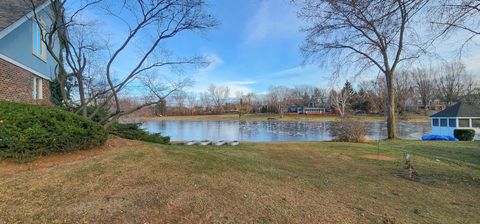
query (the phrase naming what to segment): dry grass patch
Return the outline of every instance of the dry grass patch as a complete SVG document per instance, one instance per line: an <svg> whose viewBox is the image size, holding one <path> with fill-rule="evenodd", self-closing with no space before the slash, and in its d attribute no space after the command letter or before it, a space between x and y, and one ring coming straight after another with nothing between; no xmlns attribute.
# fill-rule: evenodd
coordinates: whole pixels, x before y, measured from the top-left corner
<svg viewBox="0 0 480 224"><path fill-rule="evenodd" d="M361 157L374 160L389 161L395 160L395 158L388 156L384 155L380 155L368 154L369 155L364 155Z"/></svg>
<svg viewBox="0 0 480 224"><path fill-rule="evenodd" d="M75 223L84 222L107 223L319 223L378 223L387 222L410 223L473 223L480 218L480 179L479 168L472 165L477 160L465 159L457 153L445 162L447 146L461 148L470 155L480 155L474 150L479 143L467 143L443 145L403 142L385 142L378 150L375 144L317 143L246 143L236 147L187 147L179 145L158 145L113 138L104 148L94 150L49 156L27 164L1 163L0 172L0 223ZM401 161L365 159L365 155L376 155L376 150L386 157L401 158L404 148L395 148L396 145L420 147L414 152L414 161L419 174L434 181L427 184L402 178L403 166ZM441 153L442 162L435 161L437 155L428 152L432 148Z"/></svg>

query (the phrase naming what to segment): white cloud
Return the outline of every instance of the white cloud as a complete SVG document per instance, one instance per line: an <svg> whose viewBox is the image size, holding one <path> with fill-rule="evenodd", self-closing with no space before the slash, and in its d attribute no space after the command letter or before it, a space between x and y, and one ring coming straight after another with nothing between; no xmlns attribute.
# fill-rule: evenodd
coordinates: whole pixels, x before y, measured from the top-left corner
<svg viewBox="0 0 480 224"><path fill-rule="evenodd" d="M253 92L255 92L250 88L245 85L237 84L228 83L228 82L226 83L221 83L218 85L223 86L227 86L230 90L230 97L233 97L237 95L237 93L247 94Z"/></svg>
<svg viewBox="0 0 480 224"><path fill-rule="evenodd" d="M213 53L208 53L204 55L204 56L209 63L209 65L205 67L198 69L196 73L195 73L192 78L197 83L201 83L205 81L212 81L211 73L213 72L220 66L224 63L222 59L217 55Z"/></svg>
<svg viewBox="0 0 480 224"><path fill-rule="evenodd" d="M210 63L207 67L198 69L196 73L192 77L194 81L194 87L188 90L197 93L201 93L206 91L208 87L212 84L219 86L225 86L229 87L230 91L230 96L233 97L238 92L247 93L254 92L252 88L248 86L257 83L253 80L225 80L225 74L221 72L221 68L224 63L221 57L213 53L209 53L205 55L205 56Z"/></svg>
<svg viewBox="0 0 480 224"><path fill-rule="evenodd" d="M246 31L247 35L246 42L251 42L265 40L270 40L273 38L288 38L299 35L300 21L296 16L295 9L288 0L262 0L257 11L250 21L247 22Z"/></svg>
<svg viewBox="0 0 480 224"><path fill-rule="evenodd" d="M216 68L224 63L222 59L217 55L212 53L209 53L204 56L210 64L207 67L199 69L199 72L205 73L208 72L215 70Z"/></svg>
<svg viewBox="0 0 480 224"><path fill-rule="evenodd" d="M465 64L468 71L469 72L473 75L477 77L480 77L480 50L478 50L474 53L478 53L476 55L472 55L465 58L463 61Z"/></svg>
<svg viewBox="0 0 480 224"><path fill-rule="evenodd" d="M281 85L290 87L296 85L312 85L320 87L326 87L331 85L330 73L325 69L323 69L319 66L315 65L307 65L303 66L299 66L286 69L267 74L263 74L259 77L263 77L258 81L266 86Z"/></svg>
<svg viewBox="0 0 480 224"><path fill-rule="evenodd" d="M225 83L228 83L226 84L233 85L251 85L257 83L256 81L230 81Z"/></svg>

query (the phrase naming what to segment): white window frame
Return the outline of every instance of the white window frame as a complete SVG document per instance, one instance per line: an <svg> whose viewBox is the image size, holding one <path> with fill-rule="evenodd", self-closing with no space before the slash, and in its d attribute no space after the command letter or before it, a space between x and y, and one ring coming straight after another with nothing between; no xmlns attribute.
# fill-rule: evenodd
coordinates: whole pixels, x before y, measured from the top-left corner
<svg viewBox="0 0 480 224"><path fill-rule="evenodd" d="M44 35L45 31L46 23L42 20L38 21L41 23L39 24L35 18L32 18L32 54L39 58L40 59L45 62L47 62L46 51L46 46L44 42L42 40L42 32ZM36 52L35 46L36 38L37 38L35 34L36 27L39 27L40 29L40 48L41 52Z"/></svg>
<svg viewBox="0 0 480 224"><path fill-rule="evenodd" d="M472 122L470 118L460 117L458 119L458 128L471 128L472 126ZM468 120L469 125L467 126L469 127L460 127L460 120Z"/></svg>
<svg viewBox="0 0 480 224"><path fill-rule="evenodd" d="M32 98L35 100L39 100L43 99L43 79L35 76L33 78L32 94Z"/></svg>

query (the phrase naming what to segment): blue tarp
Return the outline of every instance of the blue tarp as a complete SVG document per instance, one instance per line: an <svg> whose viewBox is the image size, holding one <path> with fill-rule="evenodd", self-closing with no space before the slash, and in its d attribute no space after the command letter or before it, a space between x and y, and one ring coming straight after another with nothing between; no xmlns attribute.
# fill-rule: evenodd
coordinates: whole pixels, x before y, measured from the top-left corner
<svg viewBox="0 0 480 224"><path fill-rule="evenodd" d="M434 135L430 134L428 135L424 135L422 136L422 140L429 140L446 141L458 141L458 139L451 136L439 135Z"/></svg>

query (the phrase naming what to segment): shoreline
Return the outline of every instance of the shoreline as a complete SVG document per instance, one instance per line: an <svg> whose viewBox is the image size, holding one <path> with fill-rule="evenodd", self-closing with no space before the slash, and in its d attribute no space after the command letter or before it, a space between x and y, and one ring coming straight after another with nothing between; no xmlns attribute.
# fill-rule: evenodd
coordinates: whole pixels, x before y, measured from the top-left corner
<svg viewBox="0 0 480 224"><path fill-rule="evenodd" d="M286 115L282 118L276 114L248 114L243 116L239 118L237 114L223 114L219 115L188 115L182 116L144 117L136 117L126 118L122 119L122 122L134 122L157 121L227 121L274 121L289 122L293 121L312 122L319 122L334 121L340 118L339 116L323 116L313 115L309 116L303 115ZM429 122L429 118L428 116L413 114L402 116L397 118L397 121ZM375 115L352 115L346 117L355 120L374 121L384 121L386 117Z"/></svg>

